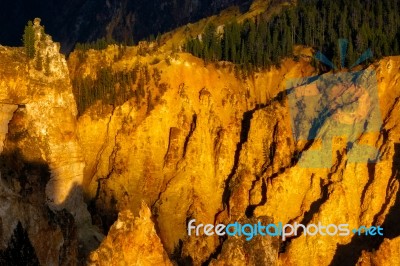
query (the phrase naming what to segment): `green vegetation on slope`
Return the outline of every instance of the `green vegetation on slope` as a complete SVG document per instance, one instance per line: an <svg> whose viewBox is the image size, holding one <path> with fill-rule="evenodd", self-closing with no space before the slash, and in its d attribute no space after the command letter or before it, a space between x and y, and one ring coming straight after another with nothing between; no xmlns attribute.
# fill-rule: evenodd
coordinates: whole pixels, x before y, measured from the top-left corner
<svg viewBox="0 0 400 266"><path fill-rule="evenodd" d="M33 25L32 21L28 21L27 25L25 27L22 41L26 51L27 56L29 59L33 59L35 55L35 46L34 48L35 39Z"/></svg>
<svg viewBox="0 0 400 266"><path fill-rule="evenodd" d="M322 0L299 0L297 6L287 8L278 15L266 21L261 14L253 20L248 20L240 24L234 21L224 25L223 33L219 33L215 25L209 24L200 38L192 38L187 41L184 47L186 51L207 61L215 61L224 60L239 64L248 69L253 66L265 68L278 63L284 57L292 55L294 45L300 44L316 48L334 60L335 65L339 65L339 49L337 44L338 38L345 38L349 40L348 54L346 62L350 66L365 49L371 48L376 58L384 56L395 55L399 53L400 30L400 0L369 1L355 0L342 0L338 1Z"/></svg>
<svg viewBox="0 0 400 266"><path fill-rule="evenodd" d="M77 43L75 46L75 50L84 51L91 50L89 49L99 50L103 50L107 48L109 46L107 45L117 44L117 43L114 39L108 40L104 38L102 38L95 41L86 43Z"/></svg>
<svg viewBox="0 0 400 266"><path fill-rule="evenodd" d="M160 82L161 78L161 71L156 68L150 68L145 63L144 65L137 63L130 71L114 71L110 66L99 69L96 74L95 79L90 76L84 77L78 76L72 80L73 91L77 104L79 116L83 114L85 110L99 101L103 104L107 105L111 105L115 107L121 105L129 99L134 98L138 107L146 100L147 104L147 112L150 112L154 107L153 105L158 102L163 94L167 89L168 85ZM158 90L150 92L150 81L153 81Z"/></svg>
<svg viewBox="0 0 400 266"><path fill-rule="evenodd" d="M73 84L74 94L76 98L79 114L81 114L90 106L96 103L96 101L101 100L103 104L120 105L131 97L135 96L138 98L144 97L144 86L146 82L144 73L147 68L137 65L131 72L115 72L109 67L102 68L97 73L95 78L88 76L83 78L79 76L72 81ZM134 86L138 77L139 75L138 85L136 90L134 90Z"/></svg>

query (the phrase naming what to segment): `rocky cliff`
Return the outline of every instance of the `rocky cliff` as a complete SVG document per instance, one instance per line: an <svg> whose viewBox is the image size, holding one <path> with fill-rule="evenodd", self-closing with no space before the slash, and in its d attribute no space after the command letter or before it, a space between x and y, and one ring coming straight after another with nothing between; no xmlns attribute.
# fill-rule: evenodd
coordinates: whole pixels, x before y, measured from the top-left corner
<svg viewBox="0 0 400 266"><path fill-rule="evenodd" d="M347 223L352 227L379 225L385 227L385 236L372 239L354 236L343 237L299 236L274 244L269 240L261 245L266 249L273 247L273 251L267 253L267 261L285 265L344 265L353 265L358 261L379 261L389 266L393 253L399 250L398 241L399 229L395 221L399 210L398 177L398 130L399 96L398 83L400 62L398 57L385 58L368 68L375 71L378 82L379 107L384 125L380 131L370 134L365 126L356 143L372 145L379 150L382 159L377 163L355 163L349 160L350 150L346 137L339 136L332 141L332 165L322 169L302 167L299 162L302 153L320 148L319 141L297 142L293 138L287 85L289 79L316 75L315 69L310 66L310 57L303 55L298 63L287 59L279 69L274 68L245 78L237 74L229 64L206 65L201 61L185 54L177 54L149 67L151 73L154 68L162 69L161 81L168 84L168 88L149 111L148 103L138 104L132 99L108 112L99 113L95 105L78 119L78 135L86 163L84 182L87 197L92 200L92 211L97 217L99 227L107 227L121 210L130 209L134 215L138 215L142 200L150 207L158 234L169 256L180 263L226 265L232 260L238 265L258 264L251 258L259 244L249 245L215 237L188 237L187 222L194 217L198 223L226 223L259 217L267 217L273 221L287 223ZM87 61L79 66L73 55L70 60L71 73L89 73L89 67L107 61L105 54L111 54L111 49L103 54L89 55ZM149 62L152 58L127 56L112 65L114 69L129 69L136 61ZM146 90L153 92L159 90L152 80ZM328 122L320 128L330 131ZM238 252L244 256L231 257ZM381 254L389 254L386 261Z"/></svg>
<svg viewBox="0 0 400 266"><path fill-rule="evenodd" d="M92 226L90 215L84 202L81 186L83 181L84 160L77 136L76 106L73 95L65 58L59 52L59 44L52 42L51 37L45 34L39 20L35 20L34 26L36 55L32 60L28 59L23 49L0 47L1 74L1 147L2 155L1 178L3 202L0 215L1 227L1 245L3 249L7 247L6 257L13 255L14 263L18 263L18 246L22 240L15 235L24 230L35 251L32 256L37 258L39 263L43 265L68 264L78 261L78 246L82 244L81 251L93 249L100 242L101 236ZM46 71L37 66L46 57ZM16 244L10 245L10 238L14 235ZM17 224L20 224L20 230L16 232Z"/></svg>
<svg viewBox="0 0 400 266"><path fill-rule="evenodd" d="M298 62L288 59L279 67L249 75L239 71L230 63L209 64L184 53L169 54L156 52L141 56L137 47L129 48L121 56L115 45L103 51L89 51L85 54L73 53L67 63L49 36L41 37L41 27L36 20L37 48L49 58L49 74L36 69L36 58L28 62L22 49L0 47L1 103L1 196L4 202L0 210L0 225L1 261L19 258L47 265L82 263L85 256L92 265L169 265L173 264L246 265L394 265L399 255L399 161L399 83L400 57L384 58L367 68L375 71L382 127L376 132L369 132L367 124L357 136L355 144L368 144L379 150L379 162L353 162L350 158L352 148L344 136L333 137L330 166L323 168L306 168L301 165L301 158L306 152L320 149L321 141L296 141L293 134L289 98L292 92L288 80L318 75L308 54L300 54ZM346 236L292 236L284 241L270 237L257 237L248 242L241 238L224 238L187 235L187 221L195 218L198 223L227 223L239 221L243 223L256 221L311 224L347 223L352 227L378 225L384 227L384 236L371 238L354 235ZM139 86L139 80L132 89L134 95L121 104L111 105L97 100L78 117L71 81L81 77L94 77L106 65L116 72L138 70L149 74L144 86ZM329 120L322 120L315 137L331 130ZM363 96L356 93L354 101L361 101ZM334 73L327 73L318 77L323 80ZM102 234L108 234L97 250ZM360 76L360 80L370 78L366 74Z"/></svg>

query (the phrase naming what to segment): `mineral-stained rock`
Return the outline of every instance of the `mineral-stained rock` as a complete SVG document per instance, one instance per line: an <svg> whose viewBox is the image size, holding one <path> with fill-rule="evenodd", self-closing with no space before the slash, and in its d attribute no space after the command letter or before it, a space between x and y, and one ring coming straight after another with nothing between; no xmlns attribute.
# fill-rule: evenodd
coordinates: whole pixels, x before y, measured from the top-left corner
<svg viewBox="0 0 400 266"><path fill-rule="evenodd" d="M209 265L211 266L246 265L276 265L278 262L279 240L277 237L256 235L251 240L247 241L245 236L237 237L239 236L232 237L228 237L223 243L221 251L216 259L212 259ZM254 218L250 219L246 218L239 220L239 224L249 224L253 225L259 223L266 225L272 223L272 219L265 217L258 217L257 219Z"/></svg>
<svg viewBox="0 0 400 266"><path fill-rule="evenodd" d="M168 253L175 254L190 249L190 254L181 254L192 259L194 264L199 265L210 257L219 244L215 238L203 238L195 240L187 237L186 222L189 217L195 218L199 223L214 223L217 217L228 216L228 212L222 212L229 204L228 186L233 188L240 164L239 158L246 152L244 146L251 128L259 136L250 145L257 147L257 152L249 153L247 164L252 168L245 182L241 196L244 200L235 200L236 206L231 208L232 220L244 216L248 204L257 205L263 199L260 191L254 189L250 204L248 192L253 185L253 176L259 173L264 162L263 146L275 145L273 139L268 139L275 126L273 122L285 116L277 111L270 115L265 115L253 125L252 115L270 103L272 97L285 98L279 92L284 90L286 85L285 76L310 75L313 71L306 60L294 65L291 61L286 62L282 68L256 74L255 79L237 80L234 73L229 67L217 69L213 66L204 67L203 62L186 54L180 54L178 58L170 58L171 64L163 62L155 67L149 66L150 74L156 68L162 69L163 73L160 82L168 83L168 90L162 95L161 100L150 112L143 112L145 103L139 105L133 100L129 100L108 114L101 114L97 105L93 106L79 118L78 126L80 144L85 153L85 190L96 206L96 212L104 214L118 213L128 206L136 216L142 199L150 206L157 222L158 233ZM96 72L91 66L101 65L98 58L106 58L91 51L85 64L77 65L75 54L71 56L70 68L73 75ZM282 128L274 134L285 145L289 136ZM128 59L114 64L115 70L127 65L132 67L135 59ZM290 161L290 151L283 150L279 155ZM152 80L149 84L151 92L158 90ZM290 120L280 122L286 130ZM284 107L277 105L272 106L284 111ZM262 178L258 182L261 188ZM280 162L276 159L275 167ZM186 244L192 248L185 248Z"/></svg>
<svg viewBox="0 0 400 266"><path fill-rule="evenodd" d="M399 130L400 96L398 88L399 73L392 70L400 67L399 57L385 58L368 68L376 73L379 106L383 124L382 130L372 133L364 132L358 136L357 143L371 145L379 151L381 159L378 163L352 162L348 154L350 148L346 136L332 137L332 166L325 168L306 168L298 164L303 152L320 149L321 141L302 140L298 142L294 141L290 110L287 98L286 81L292 77L313 76L313 71L305 60L296 63L286 60L281 68L255 74L254 79L238 80L226 68L216 69L212 66L204 67L197 59L181 53L178 58L171 59L171 65L158 64L163 68L162 81L168 82L169 88L162 97L163 101L146 114L130 100L104 117L98 115L93 108L79 119L79 136L82 147L91 152L86 154L85 188L89 196L93 198L98 208L117 213L129 205L136 215L142 199L150 206L157 222L158 234L171 258L199 265L218 255L219 239L212 237L187 237L187 221L194 218L199 223L231 223L246 217L270 216L275 221L285 223L348 224L351 229L361 226L382 225L394 237L399 234L391 218L391 208L398 209L399 184L397 175L400 137ZM376 244L383 239L361 241L351 236L307 236L301 234L283 241L277 264L292 265L328 264L340 265L343 258L355 263L363 251L379 248ZM87 72L88 65L97 65L93 55L83 67L82 71ZM322 131L330 131L329 125L325 124ZM133 64L126 60L123 65Z"/></svg>
<svg viewBox="0 0 400 266"><path fill-rule="evenodd" d="M82 189L90 202L94 220L106 231L120 212L120 220L114 224L101 248L91 255L93 264L126 262L130 264L169 264L175 261L199 265L203 263L226 264L231 258L236 264L335 265L362 263L395 263L398 256L399 218L400 125L399 57L385 58L368 67L376 73L382 127L376 132L359 132L355 144L367 144L379 150L379 162L353 162L349 155L354 146L344 135L330 138L331 149L319 158L332 157L331 166L324 168L305 168L299 163L304 153L321 148L321 134L330 132L332 124L322 121L313 138L295 142L288 99L291 92L286 83L288 79L316 75L307 58L301 57L297 63L287 58L279 68L256 72L251 76L235 75L231 64L205 66L203 61L184 53L177 53L173 56L166 55L155 64L141 68L141 72L160 73L157 82L149 76L141 99L133 97L114 107L97 101L78 117L70 77L95 75L103 65L112 65L112 71L131 71L140 60L151 61L147 56L135 56L137 47L129 48L120 61L116 55L118 48L111 46L104 50L71 55L68 70L65 59L58 52L58 46L47 36L42 37L41 27L36 19L34 29L41 43L36 45L50 60L48 73L35 69L34 60L28 61L22 49L0 47L0 139L1 163L0 250L14 253L9 243L14 231L24 240L22 244L41 264L78 263L80 255L96 247L102 237L92 225L90 215L83 200ZM191 218L202 224L228 223L256 219L266 216L276 222L314 224L348 223L350 228L375 225L383 227L384 235L373 239L354 236L313 236L301 234L288 237L280 246L280 253L268 237L248 242L236 238L228 238L223 243L216 237L188 237L186 224ZM255 253L264 255L257 259Z"/></svg>
<svg viewBox="0 0 400 266"><path fill-rule="evenodd" d="M0 207L1 231L0 239L1 249L11 250L9 245L13 232L17 230L19 235L25 235L21 241L32 244L34 254L41 265L74 265L78 263L78 241L82 246L79 251L83 253L98 246L102 237L91 224L91 217L83 200L82 187L84 163L76 132L76 119L77 111L65 57L59 53L59 44L53 42L50 36L46 35L39 19L36 19L34 25L36 56L29 61L22 48L10 48L0 46L0 77L0 120L1 184L2 207ZM47 65L41 69L40 62ZM20 241L18 236L14 242Z"/></svg>
<svg viewBox="0 0 400 266"><path fill-rule="evenodd" d="M137 218L128 210L120 212L118 219L111 228L107 236L97 250L90 255L89 264L94 266L123 265L132 266L172 265L156 232L154 224L152 220L150 209L143 203Z"/></svg>
<svg viewBox="0 0 400 266"><path fill-rule="evenodd" d="M378 250L370 252L363 252L356 265L362 266L385 265L400 265L400 259L399 255L400 249L400 237L390 240L386 238L380 246Z"/></svg>

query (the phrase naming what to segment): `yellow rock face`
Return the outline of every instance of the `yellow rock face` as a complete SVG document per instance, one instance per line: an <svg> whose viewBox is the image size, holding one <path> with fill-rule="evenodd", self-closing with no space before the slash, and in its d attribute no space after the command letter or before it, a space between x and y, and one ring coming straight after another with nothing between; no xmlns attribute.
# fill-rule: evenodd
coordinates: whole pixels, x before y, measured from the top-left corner
<svg viewBox="0 0 400 266"><path fill-rule="evenodd" d="M309 74L313 71L304 61L291 68L291 61L280 68L259 74L252 79L238 80L233 70L229 72L229 67L216 69L212 66L204 67L201 61L185 54L180 54L178 59L172 59L169 67L164 61L155 66L163 71L162 82L166 82L169 88L162 97L161 102L146 116L132 100L117 108L109 115L97 118L92 110L80 117L78 126L80 141L87 165L85 172L85 182L88 194L93 198L99 190L97 205L106 212L122 210L128 208L137 214L141 200L145 200L156 217L160 236L168 252L172 253L178 245L180 240L187 239L186 224L186 217L195 216L200 222L213 223L217 214L225 208L223 204L224 190L229 175L233 176L236 149L241 138L242 125L250 121L247 116L242 124L243 113L260 108L275 94L286 87L284 76L296 75L301 72ZM204 261L213 251L218 244L215 238L207 238L200 244L203 248L197 253L196 262Z"/></svg>
<svg viewBox="0 0 400 266"><path fill-rule="evenodd" d="M139 217L135 217L130 211L124 211L119 213L119 218L110 229L109 234L105 239L97 250L91 254L88 265L150 265L164 265L166 266L173 265L170 261L155 230L154 225L151 219L151 213L149 208L143 203L139 213Z"/></svg>
<svg viewBox="0 0 400 266"><path fill-rule="evenodd" d="M368 266L373 265L399 265L400 263L399 253L400 247L400 238L398 237L390 240L386 238L380 246L379 249L373 252L363 252L356 265Z"/></svg>
<svg viewBox="0 0 400 266"><path fill-rule="evenodd" d="M386 58L371 66L377 76L380 109L383 121L383 131L375 134L363 134L357 141L372 144L381 152L382 160L375 164L348 162L345 137L338 136L332 140L332 167L321 169L300 167L296 162L296 155L308 149L318 149L318 141L311 143L296 143L293 138L288 102L285 93L287 80L291 78L313 76L314 72L305 58L296 63L287 59L280 68L258 73L246 79L240 79L226 67L204 66L202 62L186 54L180 54L167 65L164 61L149 67L163 69L162 81L167 83L169 88L152 111L146 114L130 100L104 116L97 115L94 107L79 118L78 125L80 144L85 152L85 188L90 198L94 198L98 208L111 214L129 208L137 216L142 200L150 207L158 229L158 234L167 252L188 259L196 266L215 257L222 244L216 237L187 237L187 220L194 217L198 223L229 223L248 217L269 216L276 222L291 223L346 223L353 227L391 224L387 219L391 212L390 208L398 208L398 180L396 176L399 135L398 122L400 91L396 88L399 75L400 59L396 57ZM346 237L300 236L282 242L277 265L328 265L332 263L339 265L351 255L355 264L363 250L380 248L375 241ZM115 68L132 66L136 58L126 58L115 64ZM89 59L80 71L88 73L88 67L100 62ZM150 84L150 90L155 89L154 84Z"/></svg>
<svg viewBox="0 0 400 266"><path fill-rule="evenodd" d="M34 28L37 39L35 44L42 54L48 57L48 74L34 67L36 58L29 61L21 48L0 47L1 76L0 89L0 151L2 151L2 160L6 162L1 169L3 188L14 193L4 201L4 207L0 212L1 230L8 233L1 235L2 247L6 247L19 221L28 235L40 264L53 265L63 260L66 264L69 248L73 257L70 262L74 264L78 259L77 251L78 239L84 243L83 253L97 245L91 239L96 235L98 244L102 237L92 227L91 218L83 199L82 189L84 161L77 137L77 111L65 57L59 53L59 45L52 42L49 36L42 36L42 27L36 22ZM64 230L70 230L70 238L65 234ZM66 210L72 217L61 214ZM52 213L55 222L47 216ZM39 44L38 38L44 43ZM59 222L64 218L69 220Z"/></svg>
<svg viewBox="0 0 400 266"><path fill-rule="evenodd" d="M213 66L182 52L171 56L160 53L139 57L134 48L129 48L119 61L115 57L117 48L111 46L105 51L90 51L82 62L75 53L69 59L68 71L65 59L56 52L57 48L48 37L45 51L52 58L50 75L46 75L27 64L22 50L0 47L0 62L5 63L0 70L0 150L7 164L1 168L5 174L1 186L4 203L0 210L1 233L0 243L5 249L19 220L26 230L40 263L50 264L66 254L77 257L79 241L83 242L83 254L93 250L102 237L92 225L91 220L104 229L114 223L100 247L89 256L91 265L169 265L176 263L223 265L355 265L398 265L400 228L397 221L400 214L399 190L400 124L399 57L384 58L368 68L375 71L378 83L379 107L383 124L380 132L359 134L355 143L373 145L380 153L382 159L378 163L351 162L349 153L351 149L345 136L336 136L331 139L331 151L316 159L332 158L331 166L324 168L305 168L300 165L301 157L308 151L321 149L322 140L296 142L293 135L287 85L289 79L316 75L306 54L300 56L299 62L285 60L280 67L246 76L227 62ZM355 236L291 236L283 241L273 238L258 238L252 243L239 238L220 238L213 236L188 236L187 225L189 219L205 224L252 222L258 219L276 223L331 224L348 223L350 228L375 225L384 227L384 236L373 238ZM110 65L114 71L131 71L137 64L148 67L149 74L160 70L160 81L152 77L145 87L142 100L131 98L120 105L107 106L98 101L78 118L70 79L79 76L94 76L103 65ZM57 243L57 248L42 241L46 234ZM91 218L83 199L82 188L91 207ZM326 122L318 134L328 133L331 129ZM57 218L47 218L47 206ZM69 219L70 223L60 224L61 219ZM55 225L49 226L47 220L54 220ZM69 231L74 241L68 242ZM52 256L45 257L47 248ZM305 92L312 93L312 88L306 88Z"/></svg>

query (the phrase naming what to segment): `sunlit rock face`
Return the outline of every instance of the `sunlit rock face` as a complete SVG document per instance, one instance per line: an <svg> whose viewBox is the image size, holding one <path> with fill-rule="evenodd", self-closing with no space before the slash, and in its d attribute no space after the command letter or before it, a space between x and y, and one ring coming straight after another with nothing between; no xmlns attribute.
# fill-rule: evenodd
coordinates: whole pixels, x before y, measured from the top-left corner
<svg viewBox="0 0 400 266"><path fill-rule="evenodd" d="M36 56L31 60L27 60L21 50L1 47L1 58L5 65L1 68L2 74L2 96L0 100L4 116L2 131L7 132L7 126L10 120L10 110L12 116L17 109L19 113L19 129L26 127L23 135L29 138L31 148L35 138L35 144L38 150L33 156L29 151L26 156L30 159L41 159L47 162L51 170L51 182L47 185L49 203L55 207L62 208L73 186L79 186L82 182L84 163L75 133L76 121L76 105L72 93L66 62L63 56L59 52L59 45L51 41L51 37L43 34L40 20L36 19L34 24ZM48 73L44 73L44 68L38 70L37 64L38 60L48 61ZM26 145L22 140L17 145ZM21 147L22 155L26 149Z"/></svg>
<svg viewBox="0 0 400 266"><path fill-rule="evenodd" d="M254 78L239 79L227 68L203 65L199 60L184 54L179 54L178 59L172 59L169 64L162 62L149 68L163 69L162 80L168 84L168 89L150 112L146 112L146 103L138 105L135 101L128 101L109 112L97 112L95 106L81 116L78 123L80 145L85 151L85 190L93 204L99 226L104 226L115 218L115 213L129 208L137 216L142 199L150 206L163 246L173 260L192 263L198 265L216 260L230 258L226 250L240 250L249 255L239 242L235 248L225 240L214 237L189 237L187 233L187 221L193 217L200 223L230 223L246 218L268 217L277 222L288 223L347 223L351 227L378 225L385 226L388 234L396 236L398 232L392 218L398 209L397 144L399 140L398 118L399 107L397 83L400 61L398 57L386 58L369 67L376 74L378 101L383 129L376 132L358 132L357 144L366 144L376 148L381 156L378 163L356 162L349 160L347 136L333 136L329 166L324 168L304 167L298 163L302 153L320 148L320 141L299 141L294 140L287 86L287 79L314 76L315 72L304 58L298 64L287 59L281 68L255 74ZM275 264L294 265L356 263L364 251L377 250L385 238L367 239L350 236L344 237L305 236L301 234L281 242L279 248L274 249L277 257ZM89 55L88 61L80 65L82 73L90 73L88 65L100 64L94 55ZM134 65L136 57L128 57L115 64L115 68ZM320 126L325 130L331 130L328 123ZM156 86L150 82L149 90L156 90ZM236 259L243 262L245 257ZM72 55L71 64L75 63Z"/></svg>
<svg viewBox="0 0 400 266"><path fill-rule="evenodd" d="M23 49L0 48L0 124L1 178L0 195L4 203L0 208L0 263L19 250L43 264L79 264L88 253L91 265L110 265L123 261L128 265L169 265L176 263L223 265L314 265L373 264L396 265L399 255L399 179L400 137L399 130L400 92L398 88L400 61L398 57L385 58L368 67L376 76L378 101L382 126L377 132L359 131L355 143L373 146L380 154L379 162L353 162L349 157L351 146L345 136L332 136L329 167L315 168L301 165L302 155L321 148L320 132L330 132L332 124L322 122L315 134L317 140L295 140L287 80L317 75L308 56L302 56L297 63L287 58L280 67L258 72L251 77L236 71L229 63L204 65L203 61L181 52L172 56L159 53L158 63L147 64L149 73L154 74L156 68L162 72L158 81L151 74L140 101L133 97L116 106L96 102L77 117L77 107L72 91L71 78L94 75L102 67L112 64L112 70L129 71L140 61L151 62L151 55L138 56L134 48L129 48L123 58L115 59L116 45L102 51L89 51L81 60L76 53L71 55L68 65L49 36L42 36L40 22L36 19L34 27L37 41L35 45L50 62L47 73L36 68L37 57L28 62ZM267 237L248 242L241 238L188 235L187 222L191 219L204 224L265 221L270 222L315 224L346 223L352 228L375 225L384 227L384 236L373 238L351 236L291 236L284 240ZM92 225L92 221L108 235L98 250L94 250L103 238ZM82 189L90 206L91 217L84 202Z"/></svg>
<svg viewBox="0 0 400 266"><path fill-rule="evenodd" d="M380 246L378 250L368 252L364 250L361 256L358 260L358 265L368 266L373 265L398 265L400 262L399 256L400 238L398 237L390 240L386 238Z"/></svg>
<svg viewBox="0 0 400 266"><path fill-rule="evenodd" d="M168 253L191 258L196 265L208 260L220 243L217 237L199 238L191 238L187 236L186 224L188 217L194 217L201 223L227 222L228 208L234 212L233 207L229 207L230 196L228 190L233 190L235 186L237 170L240 165L240 151L249 137L253 114L270 104L270 100L286 87L284 75L293 76L310 74L314 71L305 60L296 65L291 61L284 64L282 68L260 73L252 80L236 79L234 71L229 71L229 67L218 69L212 65L204 67L204 62L182 53L178 58L170 58L170 65L165 61L153 66L148 66L151 74L156 67L163 72L160 83L165 82L168 88L159 102L154 101L154 109L147 111L148 102L138 103L133 99L116 108L111 112L101 112L98 106L89 109L79 119L78 125L80 145L85 152L85 190L96 206L94 213L100 227L104 227L117 212L130 208L136 216L143 199L151 208L158 230L159 235ZM108 60L105 54L112 53L112 47L98 55L91 50L84 65L75 65L77 58L72 54L70 58L70 69L76 76L80 73L96 73L93 69L89 72L89 66L99 66ZM242 209L237 211L243 216L248 202L248 192L252 185L253 179L248 179L246 186L241 187ZM112 65L116 70L125 66L135 66L136 57L126 58ZM260 122L260 128L253 128L263 133L272 130L266 119ZM158 88L152 79L147 90L156 95ZM250 155L262 165L263 151ZM257 145L262 149L264 138ZM241 218L235 214L232 219ZM250 171L249 178L255 176ZM251 165L258 162L252 160Z"/></svg>
<svg viewBox="0 0 400 266"><path fill-rule="evenodd" d="M118 219L110 229L109 234L105 239L97 250L91 254L88 265L141 265L145 266L158 265L172 266L173 265L169 259L157 234L151 216L151 210L143 203L137 218L128 210L119 213Z"/></svg>
<svg viewBox="0 0 400 266"><path fill-rule="evenodd" d="M17 232L26 232L34 250L34 254L42 265L54 265L61 261L68 261L72 255L71 263L76 263L78 259L78 240L84 244L82 251L91 249L97 245L99 240L90 241L96 233L92 228L90 215L83 200L82 189L84 163L82 153L76 137L76 106L70 83L69 74L65 58L59 52L59 44L53 43L50 36L45 34L38 18L34 23L35 45L36 55L29 61L22 48L14 48L0 47L1 77L0 99L1 109L0 149L4 164L1 170L5 201L0 215L2 230L1 238L2 248L7 246L19 221L22 229ZM39 61L44 65L39 69Z"/></svg>

